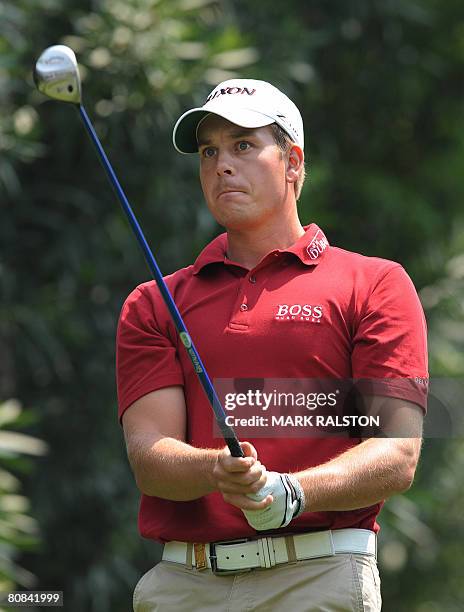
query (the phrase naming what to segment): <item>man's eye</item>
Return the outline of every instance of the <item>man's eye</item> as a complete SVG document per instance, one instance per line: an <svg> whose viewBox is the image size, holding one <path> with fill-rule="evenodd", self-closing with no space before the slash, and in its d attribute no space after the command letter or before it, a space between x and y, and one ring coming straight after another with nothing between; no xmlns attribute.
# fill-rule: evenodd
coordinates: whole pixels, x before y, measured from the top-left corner
<svg viewBox="0 0 464 612"><path fill-rule="evenodd" d="M209 158L213 157L215 153L215 149L212 147L206 147L203 151L203 156L207 158Z"/></svg>
<svg viewBox="0 0 464 612"><path fill-rule="evenodd" d="M238 147L240 151L244 151L248 149L250 146L250 144L249 143L245 141L241 141L240 143L239 141Z"/></svg>

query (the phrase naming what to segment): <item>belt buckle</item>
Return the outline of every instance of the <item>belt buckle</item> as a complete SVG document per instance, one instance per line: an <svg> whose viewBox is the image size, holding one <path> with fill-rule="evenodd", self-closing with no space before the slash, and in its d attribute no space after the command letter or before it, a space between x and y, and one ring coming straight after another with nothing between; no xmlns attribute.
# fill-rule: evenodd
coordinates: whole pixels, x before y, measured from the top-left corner
<svg viewBox="0 0 464 612"><path fill-rule="evenodd" d="M228 575L245 573L251 571L251 568L238 570L223 570L217 567L216 545L228 545L234 544L245 543L249 541L246 537L242 539L227 541L223 541L211 542L209 545L209 556L211 567L212 573L216 575Z"/></svg>

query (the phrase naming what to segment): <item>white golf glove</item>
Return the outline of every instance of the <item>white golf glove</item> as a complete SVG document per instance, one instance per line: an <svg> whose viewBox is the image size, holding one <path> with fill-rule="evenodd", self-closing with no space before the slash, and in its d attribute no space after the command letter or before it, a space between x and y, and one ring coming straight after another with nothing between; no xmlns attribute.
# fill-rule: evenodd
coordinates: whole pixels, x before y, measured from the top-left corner
<svg viewBox="0 0 464 612"><path fill-rule="evenodd" d="M292 475L275 472L267 472L267 483L255 494L249 494L248 497L255 501L260 501L266 498L270 493L273 497L273 502L268 506L261 510L242 510L250 526L259 531L274 529L287 526L293 519L303 513L305 506L305 496L302 487L296 478Z"/></svg>

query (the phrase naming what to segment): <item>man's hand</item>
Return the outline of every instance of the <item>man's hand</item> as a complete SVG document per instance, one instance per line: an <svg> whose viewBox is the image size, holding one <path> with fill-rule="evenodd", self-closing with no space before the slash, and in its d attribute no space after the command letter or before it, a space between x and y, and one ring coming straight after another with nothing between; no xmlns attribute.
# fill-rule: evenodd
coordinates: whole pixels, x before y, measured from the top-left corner
<svg viewBox="0 0 464 612"><path fill-rule="evenodd" d="M250 494L255 494L263 488L267 481L267 472L264 466L258 461L256 449L249 442L242 442L241 446L245 456L241 458L232 457L227 446L219 452L212 474L213 485L222 493L224 500L234 506L243 510L258 511L268 507L274 499L271 495L260 495L256 498L249 498Z"/></svg>
<svg viewBox="0 0 464 612"><path fill-rule="evenodd" d="M267 472L267 482L262 489L255 494L249 494L248 497L257 501L272 495L273 502L262 510L243 510L249 524L255 529L259 531L274 529L287 526L291 520L303 512L305 505L305 497L301 486L297 479L293 476L288 474L281 474L277 472Z"/></svg>

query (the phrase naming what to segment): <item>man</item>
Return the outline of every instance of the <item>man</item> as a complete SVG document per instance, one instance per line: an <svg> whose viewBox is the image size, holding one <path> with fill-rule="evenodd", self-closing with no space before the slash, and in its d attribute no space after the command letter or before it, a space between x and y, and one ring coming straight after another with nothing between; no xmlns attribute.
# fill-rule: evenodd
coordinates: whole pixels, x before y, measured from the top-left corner
<svg viewBox="0 0 464 612"><path fill-rule="evenodd" d="M119 323L117 345L119 416L123 425L129 460L142 496L138 525L143 536L165 543L163 561L142 577L134 591L134 611L201 610L381 610L380 583L376 562L376 517L385 498L410 488L419 456L427 377L426 334L423 312L410 279L399 264L330 247L324 233L314 224L302 227L295 207L304 179L304 142L302 118L297 108L281 91L262 81L237 79L218 84L202 107L184 113L174 128L174 146L182 153L199 153L201 185L209 211L226 231L205 248L194 264L165 279L212 379L281 379L364 380L364 399L369 413L387 415L391 423L408 421L401 438L334 435L290 438L269 434L242 442L245 458L233 458L214 432L212 411L153 281L139 286L126 300Z"/></svg>

